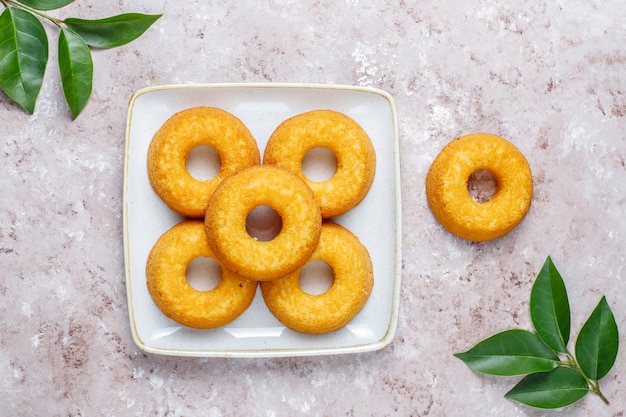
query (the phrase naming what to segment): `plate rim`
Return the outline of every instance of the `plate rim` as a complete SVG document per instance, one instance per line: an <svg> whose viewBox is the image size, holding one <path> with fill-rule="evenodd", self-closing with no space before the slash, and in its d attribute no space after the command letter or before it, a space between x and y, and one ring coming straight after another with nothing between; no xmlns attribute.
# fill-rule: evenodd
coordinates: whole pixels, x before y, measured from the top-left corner
<svg viewBox="0 0 626 417"><path fill-rule="evenodd" d="M251 358L316 356L338 354L344 354L368 352L379 350L389 345L394 339L398 324L401 285L402 245L401 173L400 166L398 117L395 102L391 94L384 90L375 87L337 84L291 83L206 83L204 84L169 84L149 86L138 89L131 95L128 105L125 134L122 203L124 262L127 305L132 337L136 345L144 352L158 355L188 357ZM132 285L130 266L130 250L128 216L128 177L129 155L134 106L139 97L148 93L169 90L198 89L222 89L225 88L301 89L340 90L364 92L378 95L386 100L390 108L392 129L394 188L394 272L391 305L391 314L385 335L377 341L363 344L322 348L302 348L234 350L193 350L156 348L145 343L138 334L133 304Z"/></svg>

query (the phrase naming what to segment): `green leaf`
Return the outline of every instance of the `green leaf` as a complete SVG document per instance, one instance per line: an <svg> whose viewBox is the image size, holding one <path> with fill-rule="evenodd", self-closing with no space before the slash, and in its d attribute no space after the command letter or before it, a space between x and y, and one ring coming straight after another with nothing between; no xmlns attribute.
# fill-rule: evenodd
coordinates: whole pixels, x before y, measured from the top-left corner
<svg viewBox="0 0 626 417"><path fill-rule="evenodd" d="M544 342L549 347L558 352L566 353L570 332L570 311L567 293L564 282L552 261L550 257L548 257L537 277L531 291L530 304L530 313L533 324L538 335Z"/></svg>
<svg viewBox="0 0 626 417"><path fill-rule="evenodd" d="M549 372L537 373L529 375L522 379L515 387L505 394L505 398L511 399L530 406L545 409L551 409L564 407L572 404L584 397L589 392L589 388L585 379L580 373L568 367L561 366Z"/></svg>
<svg viewBox="0 0 626 417"><path fill-rule="evenodd" d="M559 362L558 356L544 344L537 335L526 330L514 329L499 333L484 340L466 352L453 355L465 362L468 366L477 371L488 374L502 376L512 376L552 370L558 366Z"/></svg>
<svg viewBox="0 0 626 417"><path fill-rule="evenodd" d="M602 378L609 372L613 365L617 356L619 340L618 330L614 316L604 296L596 307L587 321L583 326L578 336L575 347L576 357L580 367L589 379L597 381Z"/></svg>
<svg viewBox="0 0 626 417"><path fill-rule="evenodd" d="M69 18L64 21L66 25L82 37L90 46L98 48L112 48L126 44L134 40L143 34L161 15L148 15L137 13L128 13L107 18L95 20L88 20L76 18Z"/></svg>
<svg viewBox="0 0 626 417"><path fill-rule="evenodd" d="M31 114L34 112L35 104L40 91L48 59L48 39L44 28L40 21L33 15L26 11L8 6L0 16L0 86L7 95Z"/></svg>
<svg viewBox="0 0 626 417"><path fill-rule="evenodd" d="M20 3L39 10L51 10L63 7L73 2L75 0L20 0Z"/></svg>
<svg viewBox="0 0 626 417"><path fill-rule="evenodd" d="M58 46L59 50L59 66L64 93L72 115L72 119L75 119L85 106L90 96L92 88L93 64L89 48L85 42L78 34L67 28L62 28L60 34Z"/></svg>

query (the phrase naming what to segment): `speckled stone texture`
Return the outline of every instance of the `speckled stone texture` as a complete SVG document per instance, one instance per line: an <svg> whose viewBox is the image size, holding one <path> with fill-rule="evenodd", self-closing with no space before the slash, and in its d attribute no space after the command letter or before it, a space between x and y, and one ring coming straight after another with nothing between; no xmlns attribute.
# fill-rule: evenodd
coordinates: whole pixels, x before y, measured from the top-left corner
<svg viewBox="0 0 626 417"><path fill-rule="evenodd" d="M126 12L163 13L163 17L139 40L117 49L94 51L95 74L93 98L76 121L71 122L63 97L56 64L56 29L49 24L51 59L35 114L30 117L0 93L0 195L0 398L0 415L9 416L362 416L623 416L626 405L626 116L626 4L622 0L480 1L328 0L80 1L50 15L98 18ZM163 357L142 353L133 342L128 321L122 234L122 188L124 144L128 99L135 90L150 85L215 82L297 82L343 84L378 87L394 95L398 110L401 153L403 220L403 264L400 317L396 338L390 347L373 353L324 357L234 360ZM518 379L478 375L451 355L496 332L513 327L531 329L528 311L530 288L547 255L551 255L565 280L572 306L572 328L576 332L604 293L623 335L615 367L601 383L610 405L591 395L570 408L549 412L523 407L502 397ZM475 245L450 235L435 221L427 205L423 182L431 162L445 144L459 135L477 132L497 133L514 143L530 161L536 190L528 217L512 233L495 241Z"/></svg>

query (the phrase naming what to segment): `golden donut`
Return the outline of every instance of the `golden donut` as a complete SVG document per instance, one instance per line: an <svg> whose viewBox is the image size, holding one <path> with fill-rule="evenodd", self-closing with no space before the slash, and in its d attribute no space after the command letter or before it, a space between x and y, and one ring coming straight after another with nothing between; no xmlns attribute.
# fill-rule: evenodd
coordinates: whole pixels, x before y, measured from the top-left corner
<svg viewBox="0 0 626 417"><path fill-rule="evenodd" d="M327 218L344 213L361 202L369 190L374 178L376 165L375 151L370 138L357 122L342 113L329 110L316 110L297 115L281 123L271 135L264 153L263 163L278 166L294 172L304 180L314 192L322 211L322 217ZM319 182L308 179L302 170L302 162L307 152L316 147L327 148L334 153L337 160L337 170L329 180Z"/></svg>
<svg viewBox="0 0 626 417"><path fill-rule="evenodd" d="M434 161L427 175L426 188L428 202L435 217L450 232L462 238L473 241L485 241L501 237L518 225L525 216L531 203L533 187L532 175L528 162L522 154L514 145L502 138L494 135L481 133L464 136L456 139L446 145ZM496 191L490 200L482 203L474 201L468 191L468 179L471 174L482 169L488 170L496 179Z"/></svg>
<svg viewBox="0 0 626 417"><path fill-rule="evenodd" d="M334 281L329 290L322 294L312 295L302 291L299 282L300 269L279 280L260 283L264 301L274 316L288 328L302 333L325 333L339 329L351 321L367 302L373 286L373 273L371 260L367 250L355 235L345 228L332 222L324 222L319 244L310 260L325 261L333 269Z"/></svg>
<svg viewBox="0 0 626 417"><path fill-rule="evenodd" d="M260 163L260 154L255 139L245 125L237 118L224 110L208 107L194 107L177 113L167 120L155 134L149 146L148 155L148 176L153 189L171 209L185 216L196 218L203 217L209 197L220 182L226 177L244 168ZM196 180L186 169L187 156L192 149L200 144L212 147L219 155L221 163L220 170L216 177L205 181Z"/></svg>
<svg viewBox="0 0 626 417"><path fill-rule="evenodd" d="M209 243L217 257L224 266L246 277L260 281L275 279L286 275L303 265L308 259L317 245L321 229L321 212L312 192L305 182L289 171L277 167L261 165L245 169L225 179L217 188L210 199L206 213L205 222ZM246 228L247 215L258 206L272 207L282 219L282 228L272 240L266 241L257 240L249 234Z"/></svg>
<svg viewBox="0 0 626 417"><path fill-rule="evenodd" d="M210 291L199 291L190 286L186 278L186 271L190 262L197 257L215 257L208 244L204 225L201 220L187 220L172 227L159 238L149 255L146 268L147 282L148 289L156 305L169 318L185 326L200 329L216 328L232 321L242 314L253 301L258 283L240 276L222 267L222 275L220 283Z"/></svg>

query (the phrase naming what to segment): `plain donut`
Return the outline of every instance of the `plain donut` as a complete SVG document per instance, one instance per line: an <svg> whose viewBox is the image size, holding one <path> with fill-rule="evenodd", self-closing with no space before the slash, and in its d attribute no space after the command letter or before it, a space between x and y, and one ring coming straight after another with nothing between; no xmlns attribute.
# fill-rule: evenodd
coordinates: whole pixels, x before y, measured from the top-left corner
<svg viewBox="0 0 626 417"><path fill-rule="evenodd" d="M223 267L220 283L211 291L199 291L190 286L186 278L187 267L192 260L198 257L216 258L209 247L203 222L199 220L186 220L172 227L159 238L149 254L146 271L148 289L156 305L166 316L182 325L199 329L207 329L222 326L234 320L246 310L254 299L258 283L238 275Z"/></svg>
<svg viewBox="0 0 626 417"><path fill-rule="evenodd" d="M264 153L263 163L278 166L294 172L307 183L313 191L320 206L323 218L333 217L344 213L360 203L369 190L374 178L376 166L375 150L369 137L359 124L345 114L330 110L316 110L297 115L282 122L271 135ZM337 160L337 170L329 180L319 182L308 179L302 170L302 162L307 152L316 147L324 147L333 152Z"/></svg>
<svg viewBox="0 0 626 417"><path fill-rule="evenodd" d="M151 185L160 198L173 210L187 217L203 218L209 197L224 178L242 169L260 163L260 154L255 139L245 125L233 115L221 109L209 107L195 107L178 112L166 121L154 135L148 150L148 174ZM214 148L220 157L221 165L220 170L216 177L205 181L197 180L187 171L186 164L187 156L192 149L200 145L206 145Z"/></svg>
<svg viewBox="0 0 626 417"><path fill-rule="evenodd" d="M276 318L290 329L304 333L325 333L340 329L352 320L363 308L370 296L374 282L372 264L368 251L354 234L340 225L330 222L325 222L322 227L322 231L318 247L309 261L317 260L326 262L333 270L334 280L329 290L322 294L312 295L302 290L299 283L300 269L281 279L260 284L264 300L269 309Z"/></svg>
<svg viewBox="0 0 626 417"><path fill-rule="evenodd" d="M427 175L426 188L428 202L435 217L450 232L462 238L473 241L485 241L501 237L517 226L525 216L532 200L533 184L531 171L528 163L524 156L513 144L498 136L480 133L460 137L447 144L434 161ZM496 191L490 200L482 203L474 201L468 192L467 185L470 174L482 169L488 170L496 179Z"/></svg>
<svg viewBox="0 0 626 417"><path fill-rule="evenodd" d="M314 198L313 193L303 180L291 172L274 166L259 165L245 169L225 179L214 192L209 202L205 218L205 222L209 243L220 262L230 269L246 277L260 281L272 280L285 276L303 265L312 254L319 241L322 220L319 206ZM260 241L251 236L246 229L246 220L250 212L260 206L267 206L275 210L282 219L282 229L271 241Z"/></svg>

